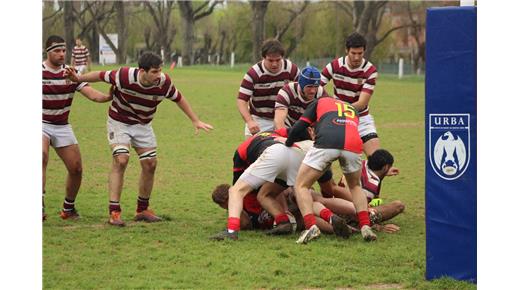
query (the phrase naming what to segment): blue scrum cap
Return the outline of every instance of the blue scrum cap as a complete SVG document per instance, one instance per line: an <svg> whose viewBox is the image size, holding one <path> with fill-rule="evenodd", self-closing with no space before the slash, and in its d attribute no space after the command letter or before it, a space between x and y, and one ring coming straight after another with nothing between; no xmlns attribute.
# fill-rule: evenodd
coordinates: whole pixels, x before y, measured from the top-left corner
<svg viewBox="0 0 520 290"><path fill-rule="evenodd" d="M319 86L321 77L321 75L318 69L312 66L306 66L301 72L299 78L298 83L301 89L303 90L305 86Z"/></svg>

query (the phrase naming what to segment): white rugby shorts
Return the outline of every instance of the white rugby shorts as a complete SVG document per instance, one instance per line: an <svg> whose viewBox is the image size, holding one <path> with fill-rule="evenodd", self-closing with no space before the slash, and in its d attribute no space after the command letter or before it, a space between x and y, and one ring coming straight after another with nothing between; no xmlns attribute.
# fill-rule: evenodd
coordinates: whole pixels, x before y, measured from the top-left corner
<svg viewBox="0 0 520 290"><path fill-rule="evenodd" d="M55 148L59 148L75 144L79 144L77 140L70 124L64 125L57 125L45 123L42 123L42 135L47 137L50 141L50 145Z"/></svg>
<svg viewBox="0 0 520 290"><path fill-rule="evenodd" d="M339 149L324 149L312 147L307 153L302 163L315 169L323 172L328 169L329 169L333 161L339 160L343 173L347 174L361 170L361 154Z"/></svg>
<svg viewBox="0 0 520 290"><path fill-rule="evenodd" d="M358 129L360 137L362 138L367 135L374 133L377 134L377 133L373 117L369 114L368 115L362 116L359 117L359 122Z"/></svg>
<svg viewBox="0 0 520 290"><path fill-rule="evenodd" d="M86 73L87 71L87 65L76 65L75 68L78 72L78 75L81 75Z"/></svg>
<svg viewBox="0 0 520 290"><path fill-rule="evenodd" d="M266 182L274 182L277 177L285 181L285 172L289 164L289 160L290 156L288 147L281 143L279 144L274 144L266 148L256 161L247 168L242 174L239 179L250 185L253 189L257 189Z"/></svg>
<svg viewBox="0 0 520 290"><path fill-rule="evenodd" d="M139 148L156 148L157 146L156 139L151 123L145 124L127 124L111 119L113 118L108 117L107 124L107 137L110 145L125 144L130 144L134 147Z"/></svg>
<svg viewBox="0 0 520 290"><path fill-rule="evenodd" d="M273 131L274 129L274 120L272 119L268 119L256 116L257 115L251 115L253 120L258 124L260 128L260 132L267 131ZM245 137L246 139L252 136L252 135L248 128L247 124L246 122L244 131Z"/></svg>

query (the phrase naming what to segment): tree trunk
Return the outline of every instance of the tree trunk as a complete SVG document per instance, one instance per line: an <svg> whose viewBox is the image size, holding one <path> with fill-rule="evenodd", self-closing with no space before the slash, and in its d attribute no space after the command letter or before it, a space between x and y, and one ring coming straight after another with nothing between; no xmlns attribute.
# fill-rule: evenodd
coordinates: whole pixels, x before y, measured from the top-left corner
<svg viewBox="0 0 520 290"><path fill-rule="evenodd" d="M64 37L66 45L66 63L71 63L71 58L72 50L75 45L74 32L74 19L73 10L72 8L73 2L68 1L64 1L63 3L64 11L64 27L65 33Z"/></svg>
<svg viewBox="0 0 520 290"><path fill-rule="evenodd" d="M184 25L183 46L182 55L183 59L183 63L186 65L190 65L194 63L194 54L193 49L195 36L194 38L194 22L192 17L182 17L183 27Z"/></svg>
<svg viewBox="0 0 520 290"><path fill-rule="evenodd" d="M128 34L126 23L125 7L125 3L120 1L114 2L116 11L117 23L118 41L117 60L119 64L126 64L127 49L126 46Z"/></svg>
<svg viewBox="0 0 520 290"><path fill-rule="evenodd" d="M254 63L258 62L261 58L261 47L264 40L265 32L265 16L270 1L251 1L250 3L252 10L253 15L252 26L252 48L253 46L252 62Z"/></svg>

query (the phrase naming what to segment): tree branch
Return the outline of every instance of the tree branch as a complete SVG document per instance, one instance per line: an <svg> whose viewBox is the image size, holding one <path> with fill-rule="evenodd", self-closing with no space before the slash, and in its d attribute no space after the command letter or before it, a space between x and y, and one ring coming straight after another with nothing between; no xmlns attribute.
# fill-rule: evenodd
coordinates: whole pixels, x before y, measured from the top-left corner
<svg viewBox="0 0 520 290"><path fill-rule="evenodd" d="M406 24L406 25L397 26L392 28L385 32L383 36L381 38L377 39L376 39L374 47L381 43L383 41L393 32L400 29L409 27L413 27L415 25L410 24Z"/></svg>
<svg viewBox="0 0 520 290"><path fill-rule="evenodd" d="M61 5L60 8L51 15L43 18L43 22L44 21L51 19L59 13L60 13L62 9Z"/></svg>

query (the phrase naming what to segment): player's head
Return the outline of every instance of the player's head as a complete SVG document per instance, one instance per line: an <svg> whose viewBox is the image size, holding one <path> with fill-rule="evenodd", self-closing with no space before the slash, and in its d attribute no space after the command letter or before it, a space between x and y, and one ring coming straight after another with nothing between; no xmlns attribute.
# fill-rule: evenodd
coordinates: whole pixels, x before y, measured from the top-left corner
<svg viewBox="0 0 520 290"><path fill-rule="evenodd" d="M228 205L229 191L230 185L228 184L221 184L217 186L216 187L212 193L212 200L222 208L227 209Z"/></svg>
<svg viewBox="0 0 520 290"><path fill-rule="evenodd" d="M82 45L82 41L80 37L78 37L80 36L76 37L75 42L76 46L81 46Z"/></svg>
<svg viewBox="0 0 520 290"><path fill-rule="evenodd" d="M394 160L392 154L388 151L384 149L379 149L375 151L368 157L368 161L367 164L370 169L374 171L380 171L381 169L382 176L385 176L389 169L393 166Z"/></svg>
<svg viewBox="0 0 520 290"><path fill-rule="evenodd" d="M156 84L160 81L162 69L163 62L160 56L152 52L144 52L139 58L138 63L138 67L143 76L139 80L143 82L143 85L151 85Z"/></svg>
<svg viewBox="0 0 520 290"><path fill-rule="evenodd" d="M305 100L309 100L313 99L316 95L320 82L321 76L320 71L316 68L312 66L306 66L300 73L298 81L299 87L303 93Z"/></svg>
<svg viewBox="0 0 520 290"><path fill-rule="evenodd" d="M50 63L55 66L60 66L64 64L65 63L66 47L65 40L61 37L56 35L53 35L49 36L46 42L46 46L47 58Z"/></svg>
<svg viewBox="0 0 520 290"><path fill-rule="evenodd" d="M278 73L282 69L283 59L285 51L282 45L278 40L274 39L268 39L263 42L261 49L261 54L263 59L263 63L265 67L269 72L274 73Z"/></svg>
<svg viewBox="0 0 520 290"><path fill-rule="evenodd" d="M346 45L346 51L348 58L348 63L351 67L355 68L359 67L362 63L366 46L366 40L360 33L354 32L347 37L345 47Z"/></svg>

